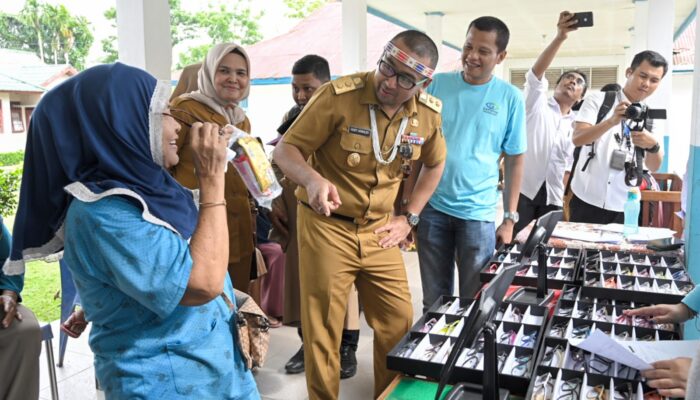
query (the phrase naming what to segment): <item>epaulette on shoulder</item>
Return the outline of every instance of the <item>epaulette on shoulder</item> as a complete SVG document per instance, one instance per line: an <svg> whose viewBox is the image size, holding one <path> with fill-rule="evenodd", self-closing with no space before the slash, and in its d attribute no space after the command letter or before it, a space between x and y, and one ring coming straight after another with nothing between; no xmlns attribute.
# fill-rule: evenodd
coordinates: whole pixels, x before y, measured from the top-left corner
<svg viewBox="0 0 700 400"><path fill-rule="evenodd" d="M441 100L425 92L421 92L419 96L419 102L425 105L429 108L438 113L440 113L442 108L442 104Z"/></svg>
<svg viewBox="0 0 700 400"><path fill-rule="evenodd" d="M356 90L364 87L365 83L359 76L344 76L332 81L332 86L336 95L338 95Z"/></svg>

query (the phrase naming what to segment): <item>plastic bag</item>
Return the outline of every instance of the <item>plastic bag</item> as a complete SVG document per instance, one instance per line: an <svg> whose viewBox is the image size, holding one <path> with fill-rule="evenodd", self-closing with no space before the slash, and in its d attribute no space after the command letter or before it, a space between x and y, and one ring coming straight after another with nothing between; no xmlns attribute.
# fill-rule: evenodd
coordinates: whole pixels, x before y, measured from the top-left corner
<svg viewBox="0 0 700 400"><path fill-rule="evenodd" d="M228 161L232 163L243 180L248 190L260 206L271 209L272 200L277 197L282 193L282 188L277 180L271 165L262 146L258 140L232 125L227 125L225 129L231 129L233 133L228 143L227 157Z"/></svg>

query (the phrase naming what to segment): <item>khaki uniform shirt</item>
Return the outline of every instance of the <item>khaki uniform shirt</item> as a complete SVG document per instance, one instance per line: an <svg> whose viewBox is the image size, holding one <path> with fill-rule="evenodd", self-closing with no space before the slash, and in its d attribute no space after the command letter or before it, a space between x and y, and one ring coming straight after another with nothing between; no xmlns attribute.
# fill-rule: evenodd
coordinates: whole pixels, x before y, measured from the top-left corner
<svg viewBox="0 0 700 400"><path fill-rule="evenodd" d="M225 176L225 195L227 214L229 238L229 263L235 263L254 252L253 221L248 193L244 182L234 167L230 164ZM186 187L193 189L200 187L195 173L193 153L191 146L190 128L182 125L177 142L179 162L171 171L176 180ZM171 112L184 121L190 124L197 122L190 116L183 113L178 113L176 109L181 109L195 116L201 122L213 122L222 127L228 123L225 117L217 113L207 106L193 99L178 97L171 102ZM251 128L248 118L236 126L243 131L250 132Z"/></svg>
<svg viewBox="0 0 700 400"><path fill-rule="evenodd" d="M342 205L334 212L351 218L372 220L380 218L393 211L393 207L403 175L401 168L402 157L398 154L390 165L381 165L375 158L372 145L369 105L376 106L376 120L381 151L386 160L392 148L403 117L408 117L408 122L404 135L411 134L425 139L423 145L413 144L412 160L419 160L428 166L437 165L446 158L446 146L441 130L440 101L424 93L420 93L407 101L391 120L379 107L379 102L375 95L374 70L339 78L320 87L297 119L284 136L284 142L297 147L313 169L336 186ZM299 187L296 193L298 199L308 204L308 196L304 187Z"/></svg>

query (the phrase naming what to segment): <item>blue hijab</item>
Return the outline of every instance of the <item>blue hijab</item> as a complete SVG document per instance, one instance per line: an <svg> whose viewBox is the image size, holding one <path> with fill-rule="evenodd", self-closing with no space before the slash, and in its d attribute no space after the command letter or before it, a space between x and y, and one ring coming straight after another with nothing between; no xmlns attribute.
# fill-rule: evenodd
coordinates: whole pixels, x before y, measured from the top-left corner
<svg viewBox="0 0 700 400"><path fill-rule="evenodd" d="M142 204L144 220L173 230L188 240L196 226L197 212L192 192L179 184L162 166L162 113L168 106L170 83L157 80L145 71L117 63L93 67L84 71L45 94L33 113L27 140L19 205L13 232L14 241L9 263L4 268L9 275L24 272L24 260L45 258L63 250L62 227L67 210L73 197L90 202L111 195L127 196Z"/></svg>

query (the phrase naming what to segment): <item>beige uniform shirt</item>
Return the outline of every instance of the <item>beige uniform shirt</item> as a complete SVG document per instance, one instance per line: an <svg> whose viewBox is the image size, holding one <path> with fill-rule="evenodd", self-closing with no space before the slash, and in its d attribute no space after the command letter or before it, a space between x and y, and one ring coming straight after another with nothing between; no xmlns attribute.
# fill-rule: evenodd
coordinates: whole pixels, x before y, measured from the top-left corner
<svg viewBox="0 0 700 400"><path fill-rule="evenodd" d="M422 137L423 144L412 144L413 149L412 160L419 160L428 166L437 165L446 158L446 146L441 130L440 101L427 94L421 93L408 100L391 120L380 108L374 85L374 71L339 78L320 87L297 119L284 136L284 142L293 145L299 149L312 168L336 186L342 205L334 212L351 218L372 220L380 218L393 211L393 206L403 175L401 169L402 156L398 155L388 166L377 162L373 150L369 106L376 106L376 118L379 141L383 158L387 158L393 147L403 116L409 119L404 134ZM298 199L308 204L308 198L305 188L299 187L296 193Z"/></svg>

